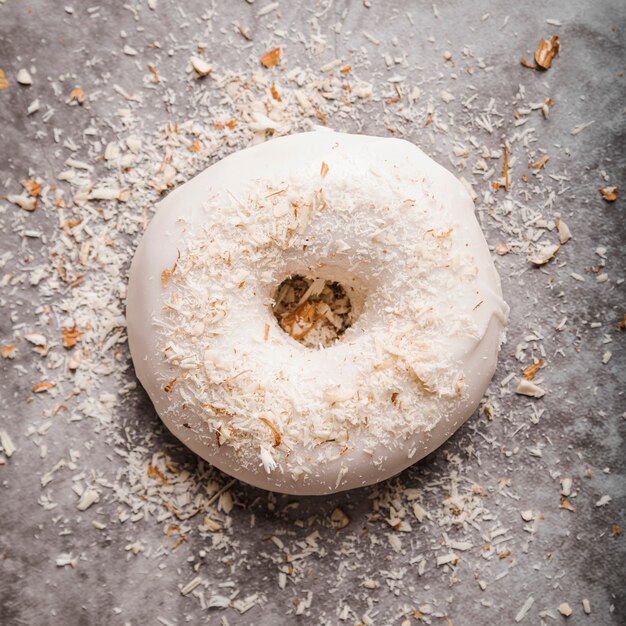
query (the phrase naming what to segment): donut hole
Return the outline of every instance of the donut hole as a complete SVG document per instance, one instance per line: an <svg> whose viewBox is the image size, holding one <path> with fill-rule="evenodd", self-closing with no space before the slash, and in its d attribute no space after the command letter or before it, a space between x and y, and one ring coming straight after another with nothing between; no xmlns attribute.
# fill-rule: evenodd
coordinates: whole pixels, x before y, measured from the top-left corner
<svg viewBox="0 0 626 626"><path fill-rule="evenodd" d="M308 348L316 349L329 347L342 338L347 329L351 327L356 320L357 314L349 294L353 290L334 280L322 277L309 277L298 274L294 274L289 276L278 285L273 294L273 312L281 329L293 339Z"/></svg>

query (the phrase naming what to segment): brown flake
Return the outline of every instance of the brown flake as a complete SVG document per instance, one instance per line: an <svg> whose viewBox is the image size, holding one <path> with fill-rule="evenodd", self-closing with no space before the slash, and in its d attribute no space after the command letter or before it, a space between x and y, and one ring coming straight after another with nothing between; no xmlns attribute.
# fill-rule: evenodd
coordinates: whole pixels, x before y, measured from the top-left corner
<svg viewBox="0 0 626 626"><path fill-rule="evenodd" d="M67 349L74 347L77 343L78 339L83 333L77 330L76 324L74 324L73 327L63 327L62 332L62 336L63 346Z"/></svg>
<svg viewBox="0 0 626 626"><path fill-rule="evenodd" d="M152 63L149 63L147 67L152 74L156 83L160 83L160 78L155 67Z"/></svg>
<svg viewBox="0 0 626 626"><path fill-rule="evenodd" d="M175 378L171 380L164 386L164 390L166 393L170 393L173 390L175 383L176 385L177 379Z"/></svg>
<svg viewBox="0 0 626 626"><path fill-rule="evenodd" d="M158 480L162 485L167 485L169 484L164 474L156 467L151 464L149 464L146 472L148 477L154 479Z"/></svg>
<svg viewBox="0 0 626 626"><path fill-rule="evenodd" d="M179 256L180 256L180 252L177 259L177 260L174 264L171 270L167 268L162 271L161 276L161 282L164 289L168 287L169 280L176 270Z"/></svg>
<svg viewBox="0 0 626 626"><path fill-rule="evenodd" d="M236 26L238 30L242 37L248 41L252 41L253 38L242 24L238 22L235 22Z"/></svg>
<svg viewBox="0 0 626 626"><path fill-rule="evenodd" d="M9 86L8 79L7 81L5 73L1 68L0 70L0 91L7 89Z"/></svg>
<svg viewBox="0 0 626 626"><path fill-rule="evenodd" d="M550 68L554 59L560 50L560 45L558 36L551 36L550 42L543 39L540 40L539 45L534 55L535 61L538 67L544 70L546 70Z"/></svg>
<svg viewBox="0 0 626 626"><path fill-rule="evenodd" d="M173 534L179 535L179 537L175 544L173 545L172 550L174 550L182 543L186 540L186 535L182 533L180 528L175 526L168 526L166 530L166 537L164 547L167 548L170 540ZM177 517L181 517L177 513L176 507L170 505Z"/></svg>
<svg viewBox="0 0 626 626"><path fill-rule="evenodd" d="M37 198L41 193L41 185L34 179L26 179L21 181L21 183L24 188L32 197Z"/></svg>
<svg viewBox="0 0 626 626"><path fill-rule="evenodd" d="M280 59L281 55L281 48L277 47L267 52L261 57L260 61L263 66L269 69L273 67L277 64Z"/></svg>
<svg viewBox="0 0 626 626"><path fill-rule="evenodd" d="M528 168L531 169L541 170L546 165L550 158L549 155L545 154L537 162L533 163L529 163Z"/></svg>
<svg viewBox="0 0 626 626"><path fill-rule="evenodd" d="M506 144L504 144L503 149L503 160L502 175L504 179L504 184L505 190L509 190L510 179L509 178L509 155L508 148Z"/></svg>
<svg viewBox="0 0 626 626"><path fill-rule="evenodd" d="M526 67L530 69L537 70L538 68L534 65L530 64L524 57L522 57L520 62L522 66Z"/></svg>
<svg viewBox="0 0 626 626"><path fill-rule="evenodd" d="M316 117L321 121L323 125L327 125L328 121L327 116L325 115L320 111L316 109L315 112Z"/></svg>
<svg viewBox="0 0 626 626"><path fill-rule="evenodd" d="M35 393L39 393L46 392L56 386L56 383L47 381L42 381L32 386L32 391Z"/></svg>
<svg viewBox="0 0 626 626"><path fill-rule="evenodd" d="M282 102L282 99L276 87L274 82L273 81L270 89L273 99L279 102Z"/></svg>
<svg viewBox="0 0 626 626"><path fill-rule="evenodd" d="M324 162L322 162L320 172L320 176L323 178L325 178L328 173L329 169L328 165Z"/></svg>
<svg viewBox="0 0 626 626"><path fill-rule="evenodd" d="M621 526L615 523L611 525L611 536L615 538L619 537L622 533L622 531Z"/></svg>
<svg viewBox="0 0 626 626"><path fill-rule="evenodd" d="M542 367L543 363L543 359L539 358L537 362L527 368L523 372L522 377L527 380L533 380L538 370Z"/></svg>
<svg viewBox="0 0 626 626"><path fill-rule="evenodd" d="M17 349L15 344L9 344L0 348L0 357L7 359L14 359L17 354Z"/></svg>
<svg viewBox="0 0 626 626"><path fill-rule="evenodd" d="M172 274L172 271L166 268L162 271L161 276L161 280L162 286L163 288L167 288L169 280Z"/></svg>
<svg viewBox="0 0 626 626"><path fill-rule="evenodd" d="M617 200L620 189L618 186L609 186L611 187L599 188L598 190L604 200L608 202L613 202Z"/></svg>
<svg viewBox="0 0 626 626"><path fill-rule="evenodd" d="M85 95L83 89L78 86L71 91L69 96L71 101L76 102L80 105L83 105L85 101Z"/></svg>
<svg viewBox="0 0 626 626"><path fill-rule="evenodd" d="M566 497L561 497L560 502L559 508L561 508L567 510L571 512L575 512L574 508Z"/></svg>
<svg viewBox="0 0 626 626"><path fill-rule="evenodd" d="M531 65L525 58L521 58L521 64L526 67L536 70L548 70L551 66L553 61L560 49L560 44L558 36L555 35L548 41L542 38L539 43L537 48L534 53L535 66Z"/></svg>
<svg viewBox="0 0 626 626"><path fill-rule="evenodd" d="M265 424L272 431L274 438L274 442L273 447L278 447L282 442L282 436L280 433L270 420L264 417L259 417L259 420Z"/></svg>

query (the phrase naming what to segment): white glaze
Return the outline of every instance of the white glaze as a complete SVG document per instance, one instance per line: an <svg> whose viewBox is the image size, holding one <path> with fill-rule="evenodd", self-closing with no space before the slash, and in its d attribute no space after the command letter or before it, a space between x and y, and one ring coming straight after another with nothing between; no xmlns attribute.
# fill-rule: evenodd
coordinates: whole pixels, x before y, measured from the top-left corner
<svg viewBox="0 0 626 626"><path fill-rule="evenodd" d="M172 192L160 205L139 246L131 268L127 305L128 337L136 372L164 422L187 446L226 473L257 486L286 493L322 494L371 484L394 475L441 445L475 410L493 374L508 312L485 239L475 218L472 200L459 180L407 141L318 131L280 138L231 155ZM352 299L363 312L341 341L321 351L307 349L281 331L271 311L271 293L291 272L337 280L352 291ZM328 165L328 174L321 176L322 162Z"/></svg>

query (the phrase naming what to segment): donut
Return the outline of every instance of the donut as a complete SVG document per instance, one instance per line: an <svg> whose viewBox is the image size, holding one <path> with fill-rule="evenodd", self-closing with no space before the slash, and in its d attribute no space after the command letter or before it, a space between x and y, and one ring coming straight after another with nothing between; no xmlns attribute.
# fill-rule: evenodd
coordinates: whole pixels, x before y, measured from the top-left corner
<svg viewBox="0 0 626 626"><path fill-rule="evenodd" d="M227 156L169 194L158 206L132 260L127 295L127 324L129 345L136 373L164 424L188 447L223 472L258 487L282 493L320 495L372 484L397 474L438 447L460 427L476 409L494 373L508 314L497 273L467 190L457 178L408 141L319 130L270 140Z"/></svg>

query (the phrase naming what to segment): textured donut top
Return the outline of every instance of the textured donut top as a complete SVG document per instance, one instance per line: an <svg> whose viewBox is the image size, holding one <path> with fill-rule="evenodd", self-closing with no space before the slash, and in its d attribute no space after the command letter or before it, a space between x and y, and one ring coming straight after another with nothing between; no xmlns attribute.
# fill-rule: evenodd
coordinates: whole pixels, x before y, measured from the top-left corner
<svg viewBox="0 0 626 626"><path fill-rule="evenodd" d="M490 379L507 310L484 238L473 215L473 203L461 183L408 142L319 131L273 141L224 160L167 198L150 228L160 230L157 243L152 233L151 264L133 267L133 272L150 273L142 305L150 319L128 319L130 324L156 327L153 341L132 338L131 347L147 356L150 372L140 376L164 419L193 429L204 445L218 451L226 445L244 469L277 475L273 482L314 479L318 466L335 462L338 486L349 469L342 459L370 457L370 464L383 463L388 450L410 442L405 457L416 460L426 452L427 433L440 423L447 423L445 437L467 417L458 417L459 406L475 405L485 389L468 389L467 363L495 319L498 329L483 360ZM309 350L283 332L272 313L272 293L286 276L296 273L340 281L350 290L361 315L338 342L325 349ZM201 431L187 423L191 414L202 423Z"/></svg>

